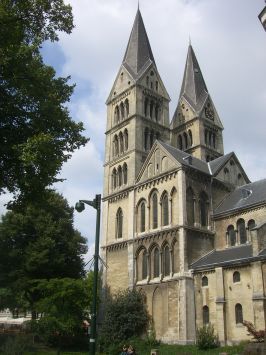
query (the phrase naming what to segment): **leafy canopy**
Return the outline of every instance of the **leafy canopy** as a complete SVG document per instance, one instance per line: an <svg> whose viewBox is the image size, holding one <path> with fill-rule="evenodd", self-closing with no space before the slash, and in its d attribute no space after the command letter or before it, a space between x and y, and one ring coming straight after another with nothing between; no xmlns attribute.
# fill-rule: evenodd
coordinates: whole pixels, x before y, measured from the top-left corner
<svg viewBox="0 0 266 355"><path fill-rule="evenodd" d="M68 84L69 78L56 77L54 69L44 64L40 51L41 45L45 40L57 41L59 31L70 33L73 28L73 19L70 5L65 5L63 0L1 0L0 5L0 134L1 139L0 154L0 193L6 189L15 194L18 200L28 200L39 197L46 187L59 180L56 177L64 162L68 160L74 150L86 144L88 140L81 134L84 129L82 123L77 123L72 120L66 105L73 91L74 86Z"/></svg>
<svg viewBox="0 0 266 355"><path fill-rule="evenodd" d="M148 324L149 318L145 303L143 294L134 289L132 290L126 290L118 292L114 296L107 299L105 307L105 314L103 324L101 330L101 342L104 347L124 341L134 336L142 335Z"/></svg>
<svg viewBox="0 0 266 355"><path fill-rule="evenodd" d="M84 276L84 264L82 256L87 250L86 241L73 227L73 209L69 207L66 200L60 195L52 191L46 191L46 197L41 204L29 203L26 207L23 212L9 211L4 215L0 224L0 308L7 307L11 309L17 307L35 311L36 302L43 298L43 293L38 286L41 281L45 281L57 278L67 278L78 279Z"/></svg>

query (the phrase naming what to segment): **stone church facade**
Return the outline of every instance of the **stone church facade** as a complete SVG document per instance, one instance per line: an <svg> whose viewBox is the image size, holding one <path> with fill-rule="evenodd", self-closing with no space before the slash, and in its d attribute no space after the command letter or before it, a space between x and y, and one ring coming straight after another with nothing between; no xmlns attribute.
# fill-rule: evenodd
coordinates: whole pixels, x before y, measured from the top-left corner
<svg viewBox="0 0 266 355"><path fill-rule="evenodd" d="M195 341L196 328L211 323L218 334L221 343L232 343L247 339L246 330L242 324L243 320L251 321L259 329L265 328L266 262L266 179L251 183L234 152L224 155L222 124L206 85L192 46L189 45L185 70L179 100L173 117L169 123L169 96L158 71L141 15L138 9L124 58L107 101L107 121L105 151L103 209L101 252L107 266L103 280L112 293L122 289L137 287L144 293L149 312L153 320L157 338L165 342L191 343Z"/></svg>

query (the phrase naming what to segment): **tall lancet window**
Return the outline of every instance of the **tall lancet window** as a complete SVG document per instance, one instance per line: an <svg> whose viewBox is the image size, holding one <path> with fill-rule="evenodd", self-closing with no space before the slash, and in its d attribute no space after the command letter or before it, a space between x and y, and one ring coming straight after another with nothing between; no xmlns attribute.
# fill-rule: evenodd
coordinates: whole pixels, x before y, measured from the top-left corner
<svg viewBox="0 0 266 355"><path fill-rule="evenodd" d="M191 187L190 186L187 190L186 195L187 213L187 221L188 225L189 225L193 226L195 221L194 204L194 193Z"/></svg>
<svg viewBox="0 0 266 355"><path fill-rule="evenodd" d="M158 228L158 199L157 194L155 191L152 196L152 227L153 229Z"/></svg>
<svg viewBox="0 0 266 355"><path fill-rule="evenodd" d="M170 274L170 250L168 245L167 244L164 248L163 253L163 264L164 268L163 273L164 271L164 276L169 276Z"/></svg>
<svg viewBox="0 0 266 355"><path fill-rule="evenodd" d="M140 232L144 232L145 230L145 202L143 201L140 206Z"/></svg>
<svg viewBox="0 0 266 355"><path fill-rule="evenodd" d="M200 206L200 216L201 226L206 227L208 224L208 197L205 192L201 192L200 197L199 208Z"/></svg>
<svg viewBox="0 0 266 355"><path fill-rule="evenodd" d="M147 270L148 258L146 250L144 250L142 257L142 278L143 280L147 278Z"/></svg>
<svg viewBox="0 0 266 355"><path fill-rule="evenodd" d="M165 226L169 224L169 211L168 200L168 196L166 192L163 196L162 201L162 225Z"/></svg>
<svg viewBox="0 0 266 355"><path fill-rule="evenodd" d="M159 249L156 247L154 251L154 278L157 277L159 277L160 273L160 264L159 260L160 256Z"/></svg>
<svg viewBox="0 0 266 355"><path fill-rule="evenodd" d="M121 208L119 208L116 215L116 238L118 238L118 239L123 237L123 213Z"/></svg>

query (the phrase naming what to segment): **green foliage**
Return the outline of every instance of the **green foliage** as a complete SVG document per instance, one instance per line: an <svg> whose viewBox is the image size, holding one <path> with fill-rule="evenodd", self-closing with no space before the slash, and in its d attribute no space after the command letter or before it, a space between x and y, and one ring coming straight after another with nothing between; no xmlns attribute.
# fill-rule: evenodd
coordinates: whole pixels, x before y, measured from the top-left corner
<svg viewBox="0 0 266 355"><path fill-rule="evenodd" d="M252 339L256 342L264 342L265 340L266 329L262 330L257 330L253 324L252 322L246 321L244 319L243 324L247 329L248 333L248 335L253 337Z"/></svg>
<svg viewBox="0 0 266 355"><path fill-rule="evenodd" d="M115 347L115 344L125 341L133 336L143 335L147 327L149 318L142 294L136 290L131 290L121 291L108 299L107 299L105 307L105 315L102 327L100 333L100 343L102 347L106 349L107 347L111 346Z"/></svg>
<svg viewBox="0 0 266 355"><path fill-rule="evenodd" d="M68 78L56 78L54 68L44 65L40 51L42 42L46 40L58 40L58 31L70 33L73 27L73 19L70 5L65 5L63 0L22 0L18 1L2 0L0 6L0 94L1 98L0 111L0 134L2 143L0 149L0 193L6 189L15 194L18 202L26 201L39 198L46 187L59 180L56 177L64 162L68 160L73 151L86 143L87 139L81 135L83 125L72 120L65 105L70 99L73 89L73 85L68 85Z"/></svg>
<svg viewBox="0 0 266 355"><path fill-rule="evenodd" d="M210 349L214 348L219 347L219 340L217 335L215 334L213 325L209 324L211 325L204 326L201 328L197 329L197 335L196 333L197 339L197 345L199 349L203 350Z"/></svg>
<svg viewBox="0 0 266 355"><path fill-rule="evenodd" d="M86 251L86 240L73 228L73 209L69 207L66 200L60 195L52 191L46 191L46 198L41 205L33 203L29 203L23 212L19 211L8 212L2 219L2 223L0 223L0 308L8 307L13 310L14 306L24 309L29 309L35 312L35 303L42 299L43 293L39 286L41 283L51 279L70 278L77 279L84 276L84 264L82 256Z"/></svg>
<svg viewBox="0 0 266 355"><path fill-rule="evenodd" d="M28 335L15 335L17 336L12 336L8 337L0 349L0 353L1 351L6 355L20 355L25 354L25 351L31 351L35 349L33 342L32 336Z"/></svg>

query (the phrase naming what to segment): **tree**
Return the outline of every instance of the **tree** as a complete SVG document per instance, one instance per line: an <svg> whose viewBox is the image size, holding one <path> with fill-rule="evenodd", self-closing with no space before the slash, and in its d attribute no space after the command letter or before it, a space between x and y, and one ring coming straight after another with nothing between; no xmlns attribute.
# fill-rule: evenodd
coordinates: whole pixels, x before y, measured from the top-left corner
<svg viewBox="0 0 266 355"><path fill-rule="evenodd" d="M0 5L0 135L1 139L0 156L0 193L6 189L13 193L19 201L37 199L42 193L46 187L58 181L57 176L64 162L68 160L74 150L86 144L88 140L80 134L84 129L82 123L77 123L72 120L65 105L70 99L74 86L67 83L69 78L56 77L54 69L44 64L40 51L43 41L48 40L54 41L58 40L58 31L70 33L73 27L73 19L70 6L64 4L64 0L1 0Z"/></svg>
<svg viewBox="0 0 266 355"><path fill-rule="evenodd" d="M134 289L132 290L128 290L120 291L111 297L107 299L105 307L105 315L101 330L101 343L105 348L112 344L116 344L122 341L124 341L134 336L142 335L148 324L149 318L145 303L143 294Z"/></svg>
<svg viewBox="0 0 266 355"><path fill-rule="evenodd" d="M66 200L60 195L52 191L46 191L46 197L41 204L29 203L23 212L9 211L3 216L0 226L0 308L8 307L9 309L19 308L31 310L34 319L36 315L36 305L43 297L43 290L39 287L40 283L55 279L67 278L80 279L85 274L82 256L86 251L86 240L73 227L73 208L69 207Z"/></svg>

